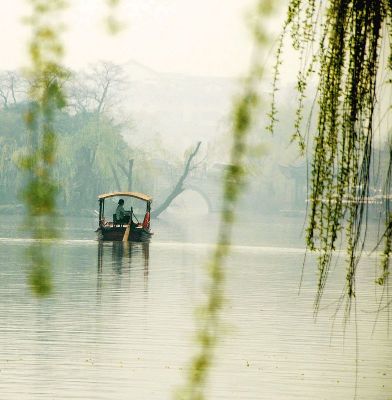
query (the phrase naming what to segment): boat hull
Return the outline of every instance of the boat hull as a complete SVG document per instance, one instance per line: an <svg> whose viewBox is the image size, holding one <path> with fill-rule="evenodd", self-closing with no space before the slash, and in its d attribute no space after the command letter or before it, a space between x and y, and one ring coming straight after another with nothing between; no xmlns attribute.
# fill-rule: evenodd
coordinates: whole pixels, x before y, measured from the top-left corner
<svg viewBox="0 0 392 400"><path fill-rule="evenodd" d="M124 226L112 226L108 227L99 227L96 232L97 232L98 240L107 241L122 241L125 233L126 227ZM141 227L132 227L128 237L128 241L135 242L144 242L149 241L153 233Z"/></svg>

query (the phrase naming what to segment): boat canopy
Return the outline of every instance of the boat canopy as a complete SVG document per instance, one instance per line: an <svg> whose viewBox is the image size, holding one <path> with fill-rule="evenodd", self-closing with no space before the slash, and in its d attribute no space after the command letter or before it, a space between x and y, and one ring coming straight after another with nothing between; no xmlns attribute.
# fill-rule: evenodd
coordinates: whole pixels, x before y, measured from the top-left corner
<svg viewBox="0 0 392 400"><path fill-rule="evenodd" d="M117 197L115 196L124 197L131 197L142 200L147 202L151 202L152 201L152 197L148 195L142 193L136 192L113 192L109 193L98 195L98 199L101 200L112 197Z"/></svg>

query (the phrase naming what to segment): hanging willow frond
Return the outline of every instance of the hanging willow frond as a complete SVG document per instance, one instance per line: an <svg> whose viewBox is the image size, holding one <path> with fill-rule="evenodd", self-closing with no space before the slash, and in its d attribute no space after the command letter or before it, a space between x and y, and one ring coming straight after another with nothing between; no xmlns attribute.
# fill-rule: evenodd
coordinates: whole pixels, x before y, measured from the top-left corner
<svg viewBox="0 0 392 400"><path fill-rule="evenodd" d="M57 138L54 126L55 114L65 106L65 98L62 88L63 82L67 74L61 63L63 48L60 38L62 32L61 17L66 4L63 0L28 0L31 7L31 16L25 20L30 25L32 36L29 46L29 52L31 65L27 72L29 83L29 107L24 118L28 129L28 152L19 161L20 168L26 172L27 181L21 194L28 212L25 229L30 230L34 239L39 242L30 247L27 253L31 266L30 281L33 291L40 296L48 295L52 291L51 274L51 264L47 246L42 243L42 239L52 239L58 236L55 219L56 215L56 196L58 189L58 184L53 176L53 170L56 160L56 152Z"/></svg>
<svg viewBox="0 0 392 400"><path fill-rule="evenodd" d="M318 252L319 281L316 302L317 309L328 278L332 257L339 237L345 236L347 252L346 293L350 301L355 295L355 280L358 263L366 240L366 227L374 145L375 110L377 103L377 96L381 51L388 38L383 38L383 29L391 35L392 3L385 0L333 0L317 3L313 0L291 0L283 33L290 32L293 46L300 54L300 68L297 80L298 102L294 138L303 150L305 141L301 130L306 86L314 71L318 70L318 85L317 96L319 108L316 134L314 138L311 162L310 197L308 223L306 238L307 247ZM387 173L385 180L386 229L384 235L385 243L380 278L376 281L381 284L387 284L392 235L392 218L389 207L391 173ZM279 76L283 38L277 53L275 76ZM276 119L276 107L272 104L270 130ZM392 65L391 56L387 67L390 72ZM277 85L275 78L274 93Z"/></svg>
<svg viewBox="0 0 392 400"><path fill-rule="evenodd" d="M274 12L274 3L270 0L258 0L250 24L255 42L255 57L252 61L250 70L243 83L243 88L242 92L235 101L232 113L232 143L230 155L230 164L225 173L223 184L224 195L220 215L217 241L207 263L208 279L205 302L199 309L196 333L198 348L189 366L186 381L176 392L174 397L178 400L205 400L206 385L214 358L214 354L221 334L222 324L220 315L225 301L224 291L225 271L224 265L230 250L233 226L236 216L236 207L246 180L244 161L246 155L249 151L248 137L251 129L255 122L255 116L258 112L261 99L258 93L258 85L263 76L263 64L262 60L264 55L262 51L268 42L269 36L263 22L266 16Z"/></svg>
<svg viewBox="0 0 392 400"><path fill-rule="evenodd" d="M105 18L105 23L107 30L109 34L114 35L118 34L124 27L124 24L119 20L118 15L118 9L122 1L118 0L106 0L106 1L108 8L108 13L106 17Z"/></svg>

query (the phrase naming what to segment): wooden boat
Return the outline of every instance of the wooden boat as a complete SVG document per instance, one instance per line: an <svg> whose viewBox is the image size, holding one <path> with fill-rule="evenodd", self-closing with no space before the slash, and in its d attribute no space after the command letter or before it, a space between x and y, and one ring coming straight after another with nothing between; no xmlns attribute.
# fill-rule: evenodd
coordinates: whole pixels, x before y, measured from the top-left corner
<svg viewBox="0 0 392 400"><path fill-rule="evenodd" d="M134 192L113 192L109 193L98 195L99 205L99 226L97 230L98 240L109 241L127 241L144 242L149 240L153 234L150 229L150 213L152 200L151 196L142 193ZM129 213L129 222L117 221L116 214L113 214L111 222L105 218L105 200L114 197L130 197L146 202L146 211L142 224L138 221L132 207Z"/></svg>

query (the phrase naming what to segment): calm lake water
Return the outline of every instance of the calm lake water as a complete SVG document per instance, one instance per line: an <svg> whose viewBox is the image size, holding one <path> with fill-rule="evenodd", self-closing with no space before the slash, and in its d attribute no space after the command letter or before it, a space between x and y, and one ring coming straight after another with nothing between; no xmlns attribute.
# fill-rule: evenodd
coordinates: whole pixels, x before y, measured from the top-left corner
<svg viewBox="0 0 392 400"><path fill-rule="evenodd" d="M154 237L149 245L113 243L99 244L95 239L96 220L92 218L67 219L60 223L64 228L63 238L52 245L54 293L46 299L34 298L28 285L28 266L23 251L32 244L27 233L19 230L20 223L14 218L2 217L0 236L0 400L80 399L135 400L173 399L173 391L184 382L186 366L194 350L193 336L195 307L203 300L203 291L206 281L203 267L215 237L217 218L211 215L173 217L167 213L161 221L153 221ZM321 309L315 320L313 310L317 274L312 259L306 264L300 293L299 288L304 253L301 235L303 218L260 219L243 218L237 226L233 249L226 266L226 306L222 315L226 328L217 352L208 387L208 399L288 399L392 399L392 338L388 334L388 311L377 312L381 291L374 287L375 257L365 257L360 267L357 288L356 312L347 324L343 324L343 312L335 313L344 280L344 256L334 264Z"/></svg>

